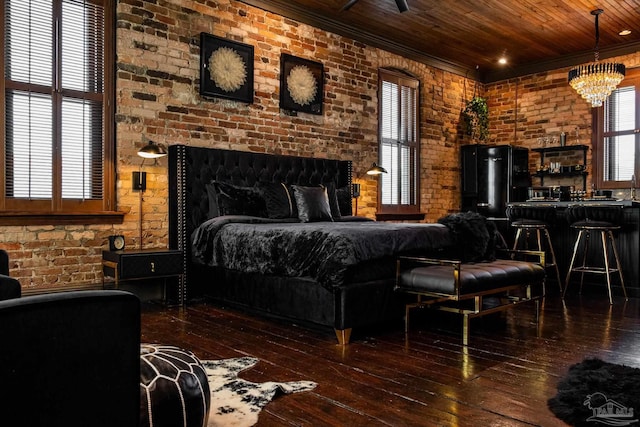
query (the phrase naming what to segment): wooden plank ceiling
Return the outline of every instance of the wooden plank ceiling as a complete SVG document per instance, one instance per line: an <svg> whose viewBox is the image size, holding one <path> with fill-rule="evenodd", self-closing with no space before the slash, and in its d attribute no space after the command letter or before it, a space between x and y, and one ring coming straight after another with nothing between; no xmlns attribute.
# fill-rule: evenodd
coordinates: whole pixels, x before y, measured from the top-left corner
<svg viewBox="0 0 640 427"><path fill-rule="evenodd" d="M600 40L599 40L600 59L640 51L640 0L462 0L449 1L437 0L406 0L409 10L401 14L395 0L358 0L347 10L342 9L351 0L240 0L245 3L333 32L460 74L472 76L487 82L589 62L594 58L595 36L595 19L589 12L599 8L605 10L599 19ZM508 60L506 65L498 65L498 59L503 56ZM628 36L618 35L621 30L631 30Z"/></svg>

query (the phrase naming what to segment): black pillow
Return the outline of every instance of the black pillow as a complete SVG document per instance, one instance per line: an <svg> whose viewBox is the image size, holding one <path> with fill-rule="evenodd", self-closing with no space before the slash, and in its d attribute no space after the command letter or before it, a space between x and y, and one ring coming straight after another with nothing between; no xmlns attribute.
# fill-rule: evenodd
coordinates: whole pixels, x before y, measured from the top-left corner
<svg viewBox="0 0 640 427"><path fill-rule="evenodd" d="M324 221L333 221L330 208L327 190L325 187L306 187L294 185L292 187L294 192L298 213L298 217L301 222Z"/></svg>
<svg viewBox="0 0 640 427"><path fill-rule="evenodd" d="M336 189L336 193L337 201L339 209L341 216L349 216L353 215L351 199L352 199L351 190L348 186L344 186Z"/></svg>
<svg viewBox="0 0 640 427"><path fill-rule="evenodd" d="M297 218L297 213L295 201L292 192L284 183L260 183L259 186L261 193L266 203L267 214L269 218L277 219L292 218Z"/></svg>
<svg viewBox="0 0 640 427"><path fill-rule="evenodd" d="M265 201L257 189L253 187L241 187L226 183L214 181L214 184L217 195L218 208L220 215L244 215L260 217L267 217L267 213Z"/></svg>
<svg viewBox="0 0 640 427"><path fill-rule="evenodd" d="M326 184L327 191L331 214L333 219L339 219L341 216L341 212L339 206L336 187L334 181Z"/></svg>
<svg viewBox="0 0 640 427"><path fill-rule="evenodd" d="M218 204L218 196L215 187L214 182L205 185L208 199L208 208L207 219L211 219L220 215Z"/></svg>

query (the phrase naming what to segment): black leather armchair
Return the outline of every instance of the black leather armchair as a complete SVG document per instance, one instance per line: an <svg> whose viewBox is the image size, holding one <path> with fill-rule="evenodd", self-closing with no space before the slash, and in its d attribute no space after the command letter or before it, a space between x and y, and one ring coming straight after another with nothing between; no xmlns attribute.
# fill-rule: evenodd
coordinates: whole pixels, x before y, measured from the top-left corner
<svg viewBox="0 0 640 427"><path fill-rule="evenodd" d="M9 277L9 260L7 252L1 249L0 250L0 301L13 298L19 298L21 295L21 286L18 280Z"/></svg>
<svg viewBox="0 0 640 427"><path fill-rule="evenodd" d="M140 301L131 293L115 290L101 291L77 291L24 297L0 302L0 425L85 427L90 426L118 427L139 426L140 406L139 388L140 378Z"/></svg>

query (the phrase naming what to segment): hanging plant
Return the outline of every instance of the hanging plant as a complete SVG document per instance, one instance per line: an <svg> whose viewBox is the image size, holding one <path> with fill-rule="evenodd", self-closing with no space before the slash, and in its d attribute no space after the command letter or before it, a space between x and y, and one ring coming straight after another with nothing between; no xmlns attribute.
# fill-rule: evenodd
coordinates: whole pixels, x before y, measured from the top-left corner
<svg viewBox="0 0 640 427"><path fill-rule="evenodd" d="M471 100L467 102L462 114L465 128L465 133L470 136L474 141L485 141L489 138L488 108L486 100L483 97L475 96Z"/></svg>

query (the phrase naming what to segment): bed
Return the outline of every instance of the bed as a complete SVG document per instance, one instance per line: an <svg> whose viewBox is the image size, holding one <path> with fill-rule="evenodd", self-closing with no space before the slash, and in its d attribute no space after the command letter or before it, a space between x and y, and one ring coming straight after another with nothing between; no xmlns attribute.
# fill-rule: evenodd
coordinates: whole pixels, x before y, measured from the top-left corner
<svg viewBox="0 0 640 427"><path fill-rule="evenodd" d="M351 216L351 196L352 166L351 161L312 158L176 145L169 147L170 248L183 250L185 274L179 287L182 301L204 297L260 313L301 323L334 328L340 344L348 344L352 329L401 318L404 312L404 298L393 291L397 254L437 256L453 246L451 232L442 224L410 224L384 223Z"/></svg>

